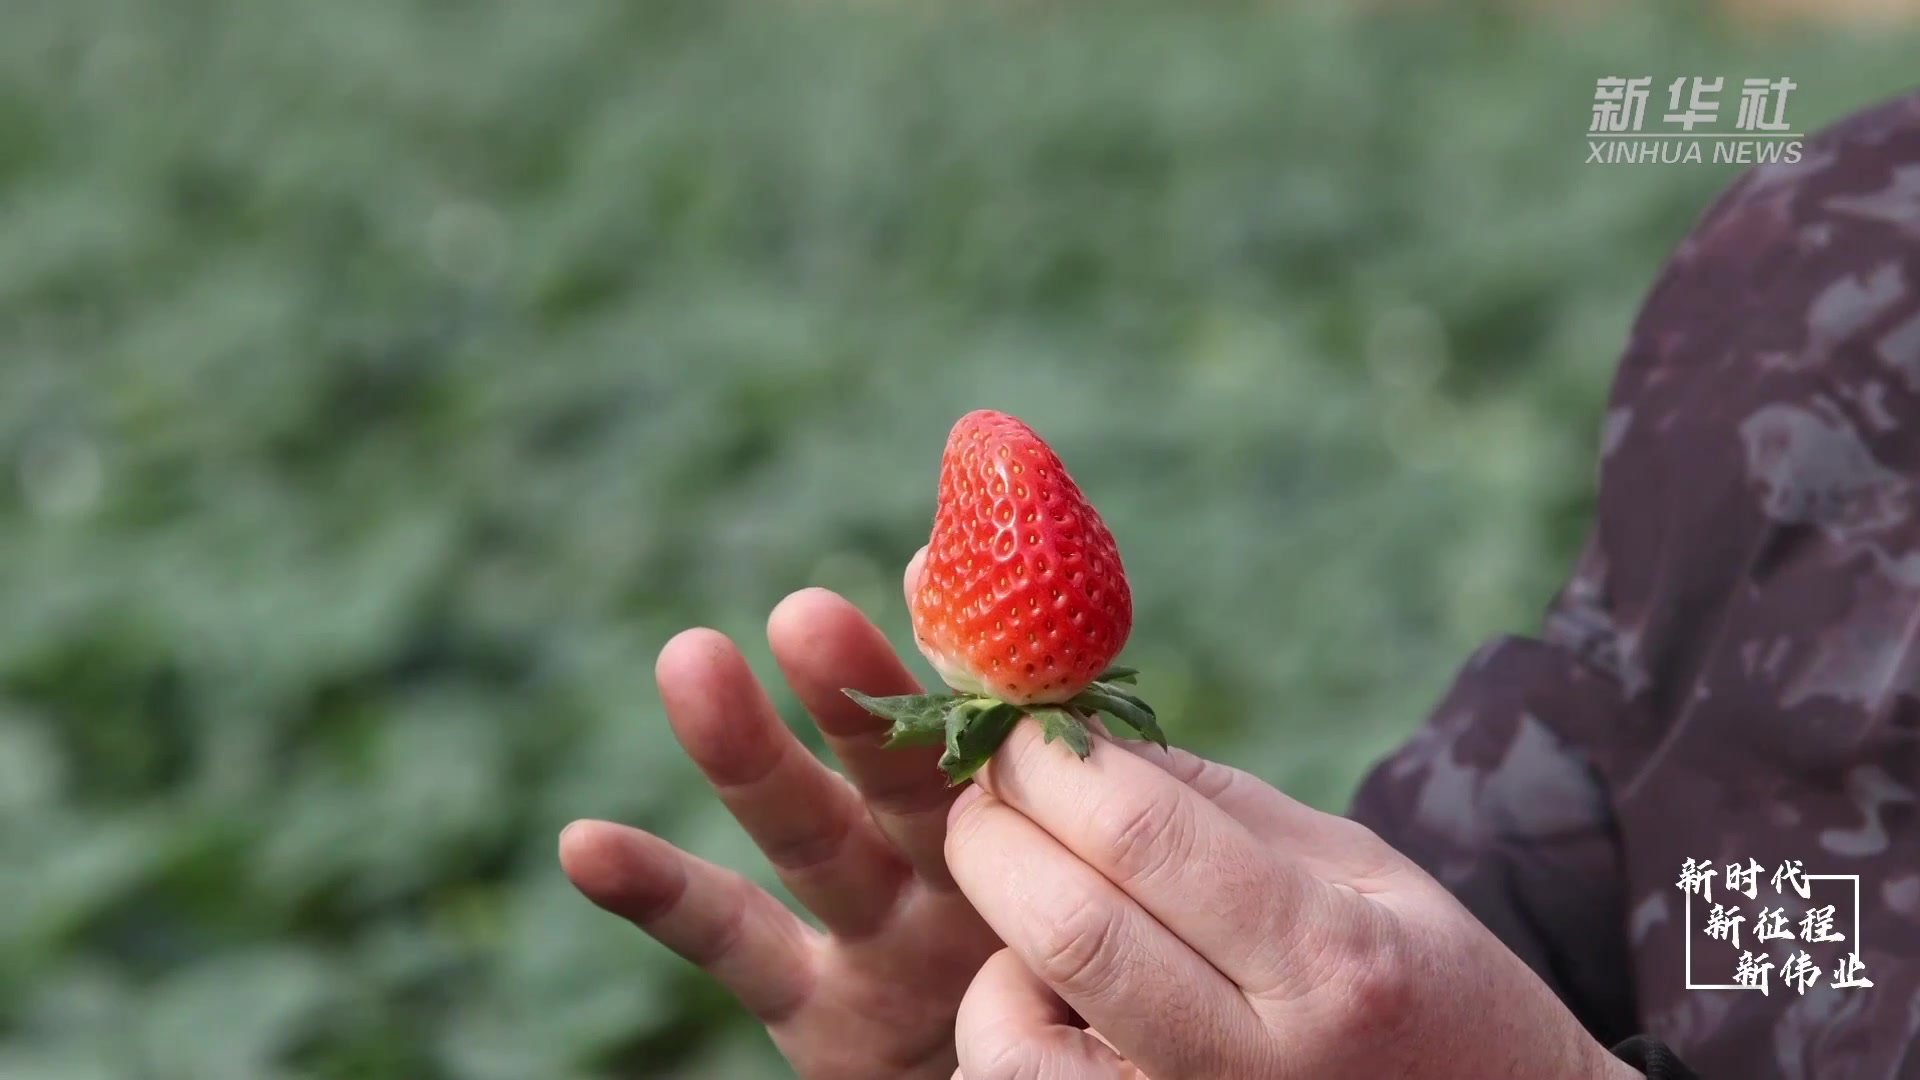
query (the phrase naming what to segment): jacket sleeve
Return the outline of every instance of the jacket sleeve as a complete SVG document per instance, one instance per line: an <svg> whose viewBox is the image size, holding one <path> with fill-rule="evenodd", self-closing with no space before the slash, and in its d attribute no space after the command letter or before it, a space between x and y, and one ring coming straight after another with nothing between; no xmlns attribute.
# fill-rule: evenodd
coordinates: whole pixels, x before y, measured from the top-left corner
<svg viewBox="0 0 1920 1080"><path fill-rule="evenodd" d="M1874 1045L1853 1032L1908 1023L1904 996L1887 991L1852 1021L1791 1011L1781 997L1749 996L1705 1016L1677 985L1666 999L1648 982L1636 1001L1632 953L1679 954L1686 931L1666 914L1682 849L1731 853L1791 838L1816 851L1833 817L1747 820L1717 801L1737 783L1748 807L1787 797L1789 771L1825 798L1823 813L1881 828L1879 796L1853 795L1855 769L1872 781L1911 751L1910 724L1899 719L1920 679L1914 628L1920 381L1920 92L1859 112L1809 139L1801 157L1747 171L1712 204L1665 264L1640 308L1615 377L1601 443L1593 536L1536 637L1497 639L1471 658L1420 731L1365 778L1351 813L1435 876L1557 991L1601 1043L1652 1076L1688 1076L1664 1047L1634 1035L1642 1023L1670 1032L1694 1062L1729 1075L1816 1071L1808 1052L1755 1036L1780 1024L1895 1071L1909 1058L1897 1035ZM1721 751L1747 748L1737 774ZM1883 923L1909 925L1881 907Z"/></svg>
<svg viewBox="0 0 1920 1080"><path fill-rule="evenodd" d="M1635 1032L1619 848L1606 792L1598 773L1579 750L1578 733L1606 724L1623 699L1618 678L1610 669L1610 628L1598 597L1599 556L1590 548L1573 580L1554 602L1541 637L1494 639L1467 662L1425 725L1407 743L1372 769L1357 793L1350 813L1439 880L1561 996L1599 1042L1611 1046Z"/></svg>

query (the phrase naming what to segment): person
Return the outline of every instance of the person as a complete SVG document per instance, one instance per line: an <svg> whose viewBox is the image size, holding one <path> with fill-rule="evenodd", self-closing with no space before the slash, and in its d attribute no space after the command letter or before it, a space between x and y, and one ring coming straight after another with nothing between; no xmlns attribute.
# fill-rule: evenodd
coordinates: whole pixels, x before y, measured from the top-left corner
<svg viewBox="0 0 1920 1080"><path fill-rule="evenodd" d="M1422 729L1367 775L1346 818L1313 811L1242 771L1177 750L1103 740L1083 763L1023 726L957 799L933 767L937 751L881 751L875 721L838 692L911 693L915 683L880 632L841 597L812 589L774 610L768 632L778 665L847 770L831 773L787 731L734 645L708 629L680 634L660 654L657 681L678 740L823 928L816 930L746 880L635 829L578 821L561 836L561 863L581 892L710 972L764 1023L799 1075L808 1078L1567 1077L1886 1078L1920 1076L1920 865L1914 845L1920 773L1920 125L1918 93L1862 111L1807 140L1800 160L1748 170L1711 205L1662 270L1634 324L1605 415L1592 535L1535 638L1497 638L1469 660ZM1810 988L1690 990L1689 964L1734 957L1689 946L1709 908L1683 868L1797 861L1809 872L1857 878L1857 923L1840 922L1859 976L1826 969ZM1776 887L1766 897L1798 922L1813 902Z"/></svg>

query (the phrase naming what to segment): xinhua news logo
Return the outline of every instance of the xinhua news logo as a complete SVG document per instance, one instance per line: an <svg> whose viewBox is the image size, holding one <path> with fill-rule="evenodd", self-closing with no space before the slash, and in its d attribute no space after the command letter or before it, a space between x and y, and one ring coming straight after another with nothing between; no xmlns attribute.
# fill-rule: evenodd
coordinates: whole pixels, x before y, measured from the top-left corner
<svg viewBox="0 0 1920 1080"><path fill-rule="evenodd" d="M1789 94L1800 85L1787 78L1746 77L1737 88L1730 88L1725 77L1678 76L1664 87L1665 110L1650 122L1647 103L1654 92L1654 78L1609 76L1597 79L1587 142L1588 165L1711 163L1745 165L1798 162L1802 156L1804 133L1794 130L1785 116ZM1732 122L1729 130L1723 112Z"/></svg>

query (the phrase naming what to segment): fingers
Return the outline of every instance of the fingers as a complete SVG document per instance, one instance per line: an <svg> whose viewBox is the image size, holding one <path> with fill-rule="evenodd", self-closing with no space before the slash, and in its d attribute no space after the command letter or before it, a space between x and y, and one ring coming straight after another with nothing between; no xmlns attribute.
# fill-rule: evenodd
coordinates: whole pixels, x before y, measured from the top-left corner
<svg viewBox="0 0 1920 1080"><path fill-rule="evenodd" d="M776 608L768 623L769 642L785 677L816 722L864 798L875 822L898 846L921 876L938 886L952 888L941 851L948 807L954 795L936 766L942 748L883 749L888 723L859 707L841 692L848 687L876 696L916 693L921 690L883 635L852 603L825 589L808 589L791 595Z"/></svg>
<svg viewBox="0 0 1920 1080"><path fill-rule="evenodd" d="M849 937L865 936L882 924L909 878L910 869L867 816L852 788L802 746L782 721L738 650L723 636L711 630L690 630L675 637L661 652L656 671L660 692L676 737L734 815L774 865L788 889L834 933Z"/></svg>
<svg viewBox="0 0 1920 1080"><path fill-rule="evenodd" d="M1148 761L1223 810L1269 845L1280 845L1310 873L1325 880L1358 883L1382 878L1404 866L1406 860L1374 833L1356 821L1314 810L1251 774L1178 748L1166 748L1141 740L1114 740L1113 744Z"/></svg>
<svg viewBox="0 0 1920 1080"><path fill-rule="evenodd" d="M973 788L956 803L947 841L948 862L963 892L1023 965L1094 1027L1105 1033L1117 1050L1151 1077L1252 1075L1243 1048L1263 1045L1258 1018L1238 988L1115 886L1034 823L987 792Z"/></svg>
<svg viewBox="0 0 1920 1080"><path fill-rule="evenodd" d="M1076 1018L1067 1004L1025 966L1013 950L1003 950L991 956L974 979L962 1001L956 1021L955 1038L960 1066L955 1075L968 1080L1012 1080L1017 1077L1043 1080L1141 1080L1141 1074L1123 1061L1112 1049L1074 1022Z"/></svg>
<svg viewBox="0 0 1920 1080"><path fill-rule="evenodd" d="M559 856L564 870L574 885L598 907L629 920L675 952L710 973L764 1023L772 1025L792 1014L806 997L813 977L812 931L781 904L742 877L687 854L644 832L607 822L581 821L568 826L559 839Z"/></svg>
<svg viewBox="0 0 1920 1080"><path fill-rule="evenodd" d="M1324 956L1345 955L1352 938L1372 930L1364 902L1312 875L1300 862L1256 835L1219 806L1139 756L1118 750L1110 740L1096 739L1094 753L1083 762L1062 746L1043 743L1037 724L1022 721L980 776L985 787L1105 878L1251 996L1266 995L1328 975L1313 968Z"/></svg>

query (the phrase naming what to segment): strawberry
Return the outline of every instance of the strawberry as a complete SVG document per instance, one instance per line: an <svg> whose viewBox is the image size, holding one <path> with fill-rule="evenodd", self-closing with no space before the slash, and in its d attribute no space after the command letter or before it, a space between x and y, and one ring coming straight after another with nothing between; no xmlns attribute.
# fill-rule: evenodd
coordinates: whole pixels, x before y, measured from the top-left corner
<svg viewBox="0 0 1920 1080"><path fill-rule="evenodd" d="M952 429L943 455L936 513L925 562L909 597L916 644L954 693L874 699L851 689L844 691L865 708L894 722L889 746L946 742L941 766L956 783L967 779L988 759L1023 712L1040 720L1048 743L1061 738L1083 759L1092 746L1083 721L1089 713L1107 712L1164 746L1153 711L1126 686L1135 678L1132 669L1110 667L1130 636L1132 596L1113 536L1050 447L1026 423L1004 413L979 409L961 418Z"/></svg>
<svg viewBox="0 0 1920 1080"><path fill-rule="evenodd" d="M1131 628L1131 596L1114 538L1049 446L1026 424L1006 414L981 409L966 415L953 427L943 455L937 510L923 571L910 600L917 646L950 687L1018 705L1065 703L1094 681L1121 652Z"/></svg>

